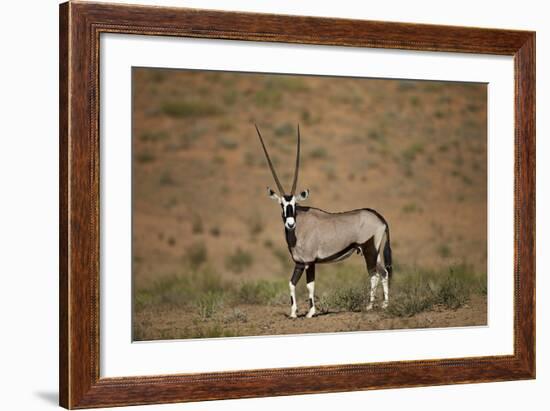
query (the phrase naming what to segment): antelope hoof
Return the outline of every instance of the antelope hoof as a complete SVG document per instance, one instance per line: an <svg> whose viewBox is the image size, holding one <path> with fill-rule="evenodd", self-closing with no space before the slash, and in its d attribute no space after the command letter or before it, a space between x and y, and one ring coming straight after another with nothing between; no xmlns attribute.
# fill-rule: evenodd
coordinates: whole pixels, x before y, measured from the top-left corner
<svg viewBox="0 0 550 411"><path fill-rule="evenodd" d="M315 315L316 311L315 308L311 308L308 313L307 312L306 318L311 318Z"/></svg>
<svg viewBox="0 0 550 411"><path fill-rule="evenodd" d="M368 304L366 308L367 311L369 311L373 310L374 306L374 305L372 302Z"/></svg>
<svg viewBox="0 0 550 411"><path fill-rule="evenodd" d="M387 308L389 303L387 302L389 301L384 301L382 304L382 309L386 309Z"/></svg>
<svg viewBox="0 0 550 411"><path fill-rule="evenodd" d="M297 315L295 311L292 311L290 315L290 318L295 319L297 318Z"/></svg>

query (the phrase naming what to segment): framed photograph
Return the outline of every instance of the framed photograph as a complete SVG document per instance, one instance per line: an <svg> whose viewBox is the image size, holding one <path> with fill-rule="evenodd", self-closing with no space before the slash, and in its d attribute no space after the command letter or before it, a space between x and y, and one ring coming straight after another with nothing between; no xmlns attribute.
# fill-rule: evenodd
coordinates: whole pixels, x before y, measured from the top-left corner
<svg viewBox="0 0 550 411"><path fill-rule="evenodd" d="M527 379L535 378L535 32L198 10L194 9L70 2L60 5L60 405L70 409Z"/></svg>

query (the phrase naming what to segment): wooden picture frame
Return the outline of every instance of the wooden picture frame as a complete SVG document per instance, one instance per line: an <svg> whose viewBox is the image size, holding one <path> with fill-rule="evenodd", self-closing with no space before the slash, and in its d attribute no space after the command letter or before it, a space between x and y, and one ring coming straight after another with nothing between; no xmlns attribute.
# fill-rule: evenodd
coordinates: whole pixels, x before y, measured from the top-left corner
<svg viewBox="0 0 550 411"><path fill-rule="evenodd" d="M67 408L83 408L329 392L528 379L535 378L535 32L274 15L157 7L68 2L60 5L60 348L60 405ZM514 355L451 359L405 361L363 364L252 370L143 377L100 378L99 365L99 244L99 50L101 33L118 33L215 39L246 40L443 52L477 53L513 56L515 76L515 120L514 351Z"/></svg>

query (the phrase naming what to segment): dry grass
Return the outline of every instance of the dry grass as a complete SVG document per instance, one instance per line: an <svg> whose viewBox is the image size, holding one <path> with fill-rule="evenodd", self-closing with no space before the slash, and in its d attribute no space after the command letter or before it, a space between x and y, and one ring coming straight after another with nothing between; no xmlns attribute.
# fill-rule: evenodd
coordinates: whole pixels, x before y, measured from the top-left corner
<svg viewBox="0 0 550 411"><path fill-rule="evenodd" d="M288 282L284 280L265 280L225 281L208 266L182 275L166 277L148 289L141 289L135 296L135 315L139 317L147 316L152 313L179 311L182 316L189 316L193 327L170 331L174 338L196 338L248 335L238 324L252 321L239 307L250 305L288 307ZM466 265L456 265L443 272L414 268L399 267L391 283L390 305L381 313L387 318L405 318L436 310L456 310L466 305L473 295L485 297L487 292L486 275L475 271ZM370 293L370 280L363 270L343 267L317 277L316 285L317 290L316 303L319 313L365 312ZM164 338L160 332L152 333L143 322L134 322L134 335L150 339ZM297 300L305 303L308 299L303 279L297 287ZM378 295L379 302L383 295Z"/></svg>

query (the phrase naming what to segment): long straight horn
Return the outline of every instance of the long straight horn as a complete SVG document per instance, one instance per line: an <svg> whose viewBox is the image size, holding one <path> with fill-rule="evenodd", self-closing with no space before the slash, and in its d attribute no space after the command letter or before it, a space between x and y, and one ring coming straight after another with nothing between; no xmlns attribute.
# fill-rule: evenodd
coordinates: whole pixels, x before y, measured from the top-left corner
<svg viewBox="0 0 550 411"><path fill-rule="evenodd" d="M284 190L276 174L275 170L268 153L262 137L260 132L256 124L255 123L255 127L259 137L264 152L270 169L272 173L274 179L279 191L280 195L285 195Z"/></svg>
<svg viewBox="0 0 550 411"><path fill-rule="evenodd" d="M294 195L296 190L298 178L299 171L300 153L300 130L299 125L298 123L297 132L297 139L298 137L297 144L296 164L295 169L294 178L291 191L291 195Z"/></svg>

